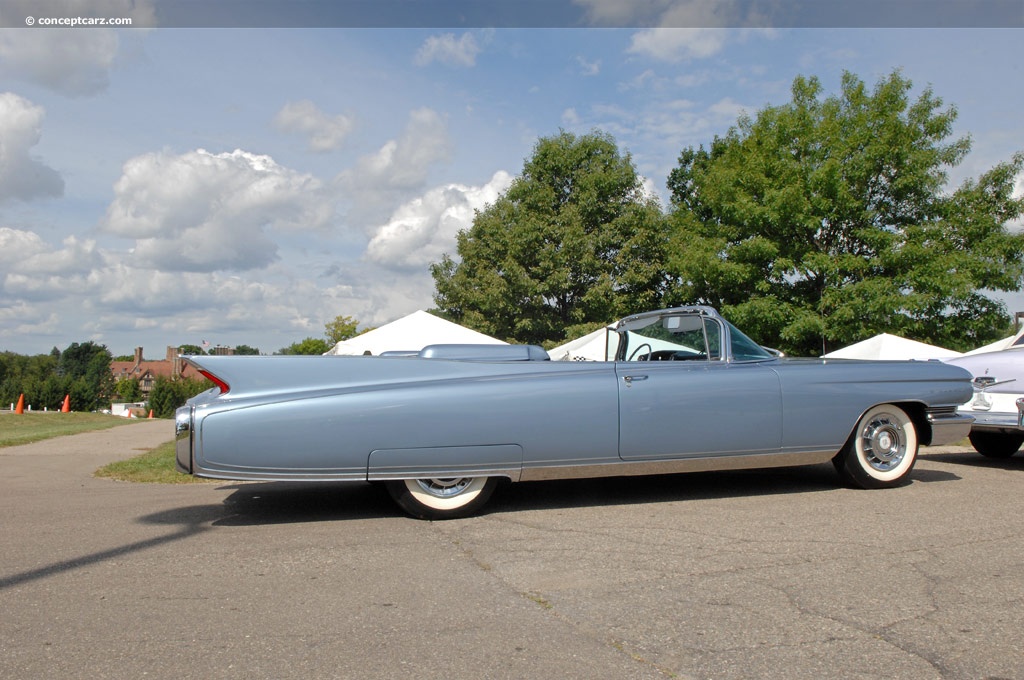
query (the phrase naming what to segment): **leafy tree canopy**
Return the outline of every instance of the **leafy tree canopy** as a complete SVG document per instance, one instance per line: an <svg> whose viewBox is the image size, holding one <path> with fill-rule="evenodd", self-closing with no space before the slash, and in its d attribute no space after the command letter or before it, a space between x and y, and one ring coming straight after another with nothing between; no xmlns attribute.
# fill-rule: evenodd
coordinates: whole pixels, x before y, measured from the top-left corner
<svg viewBox="0 0 1024 680"><path fill-rule="evenodd" d="M280 349L277 354L284 355L321 355L328 351L333 346L325 340L318 338L308 337L301 341L293 343L287 347Z"/></svg>
<svg viewBox="0 0 1024 680"><path fill-rule="evenodd" d="M337 343L354 337L360 333L357 330L359 321L350 316L345 315L336 317L325 325L325 334L327 341L333 345Z"/></svg>
<svg viewBox="0 0 1024 680"><path fill-rule="evenodd" d="M1007 231L1007 223L1022 216L1024 200L1012 198L1014 180L1024 166L1024 153L949 192L946 174L963 160L970 148L969 138L950 139L957 112L927 89L911 102L911 82L895 71L869 90L859 78L845 72L840 94L825 97L818 79L798 77L792 84L792 102L742 117L724 138L716 138L708 148L685 148L669 178L675 231L668 266L676 281L667 302L700 302L714 305L761 342L797 354L817 354L885 331L963 351L991 340L1007 325L1006 309L983 292L1020 290L1024 236Z"/></svg>
<svg viewBox="0 0 1024 680"><path fill-rule="evenodd" d="M663 250L666 241L662 213L655 199L647 195L629 154L621 154L611 136L600 132L579 136L565 132L538 141L521 174L504 194L476 216L471 227L457 236L458 261L448 255L430 267L436 285L435 302L440 315L487 334L510 341L551 345L631 312L647 309L657 303L664 289Z"/></svg>
<svg viewBox="0 0 1024 680"><path fill-rule="evenodd" d="M183 344L178 346L178 351L180 355L199 356L206 355L207 353L203 348L198 345L192 344Z"/></svg>

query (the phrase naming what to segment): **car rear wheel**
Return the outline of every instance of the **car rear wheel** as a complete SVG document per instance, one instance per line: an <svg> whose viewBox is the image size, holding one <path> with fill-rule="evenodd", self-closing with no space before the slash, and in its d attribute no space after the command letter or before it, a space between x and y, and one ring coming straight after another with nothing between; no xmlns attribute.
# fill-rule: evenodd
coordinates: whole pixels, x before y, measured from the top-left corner
<svg viewBox="0 0 1024 680"><path fill-rule="evenodd" d="M387 488L390 495L401 508L413 517L430 520L451 519L468 516L479 510L489 499L497 485L497 478L489 477L464 477L399 480L387 482Z"/></svg>
<svg viewBox="0 0 1024 680"><path fill-rule="evenodd" d="M977 452L987 457L1001 459L1008 458L1014 455L1024 443L1024 434L996 432L972 431L969 435L969 440Z"/></svg>
<svg viewBox="0 0 1024 680"><path fill-rule="evenodd" d="M904 410L892 404L884 404L869 409L860 419L848 442L832 461L845 483L862 488L883 488L897 486L906 481L916 461L918 449L918 440L914 424Z"/></svg>

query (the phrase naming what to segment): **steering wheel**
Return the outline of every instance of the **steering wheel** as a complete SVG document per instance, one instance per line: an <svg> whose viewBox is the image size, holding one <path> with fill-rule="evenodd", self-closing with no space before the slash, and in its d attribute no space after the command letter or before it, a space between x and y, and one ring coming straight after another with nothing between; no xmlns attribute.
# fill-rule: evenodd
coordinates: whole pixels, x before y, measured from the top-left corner
<svg viewBox="0 0 1024 680"><path fill-rule="evenodd" d="M650 344L646 343L641 343L629 356L627 361L632 361L635 356L645 347L648 349L648 354L637 360L640 361L645 361L649 355L653 350Z"/></svg>

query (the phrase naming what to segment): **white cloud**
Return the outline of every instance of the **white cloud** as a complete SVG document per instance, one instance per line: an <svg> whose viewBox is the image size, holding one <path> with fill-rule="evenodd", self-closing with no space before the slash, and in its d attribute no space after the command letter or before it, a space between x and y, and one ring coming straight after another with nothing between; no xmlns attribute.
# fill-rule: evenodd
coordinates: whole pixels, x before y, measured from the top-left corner
<svg viewBox="0 0 1024 680"><path fill-rule="evenodd" d="M660 17L676 0L631 0L627 3L620 0L573 0L573 3L585 7L587 17L591 23L599 25L621 26L640 25L646 25Z"/></svg>
<svg viewBox="0 0 1024 680"><path fill-rule="evenodd" d="M0 227L0 262L7 267L26 260L34 256L47 251L47 246L41 237L33 232L4 227Z"/></svg>
<svg viewBox="0 0 1024 680"><path fill-rule="evenodd" d="M109 72L114 64L119 48L119 38L116 30L99 27L77 28L48 28L18 30L10 29L0 31L0 75L34 83L68 96L92 95L106 89L109 84ZM41 5L35 0L6 0L0 7L0 22L9 26L21 26L27 16L132 18L132 31L156 25L153 0L64 0L58 4Z"/></svg>
<svg viewBox="0 0 1024 680"><path fill-rule="evenodd" d="M642 55L661 61L676 62L688 59L700 59L715 55L724 48L729 34L728 30L718 29L690 28L656 28L639 31L633 35L628 52Z"/></svg>
<svg viewBox="0 0 1024 680"><path fill-rule="evenodd" d="M424 190L427 179L436 170L436 166L451 160L452 146L444 117L431 109L421 108L410 113L405 129L398 138L387 141L376 152L360 158L354 166L342 172L335 178L334 187L338 194L345 197L345 216L347 224L368 233L391 214L396 206Z"/></svg>
<svg viewBox="0 0 1024 680"><path fill-rule="evenodd" d="M100 226L105 232L136 240L134 256L137 264L172 271L246 270L266 266L277 258L278 245L269 236L268 230L287 231L315 230L326 226L333 215L333 203L318 179L280 166L272 158L240 151L216 154L201 149L180 155L151 153L131 159L124 165L122 177L113 185L116 197Z"/></svg>
<svg viewBox="0 0 1024 680"><path fill-rule="evenodd" d="M15 94L8 92L0 94L0 202L7 199L29 200L42 197L57 197L63 194L64 182L58 172L31 156L31 149L40 142L44 109Z"/></svg>
<svg viewBox="0 0 1024 680"><path fill-rule="evenodd" d="M431 109L421 108L411 112L405 129L398 139L388 141L375 153L360 160L354 172L349 175L350 181L359 186L367 188L383 185L394 188L414 188L422 186L432 165L450 159L451 145L444 116Z"/></svg>
<svg viewBox="0 0 1024 680"><path fill-rule="evenodd" d="M494 201L511 185L512 177L504 171L499 171L482 188L453 184L433 189L421 196L400 206L386 223L377 229L367 248L365 256L367 260L391 267L425 269L428 264L439 261L444 253L454 253L456 236L459 231L470 227L476 211L481 210Z"/></svg>
<svg viewBox="0 0 1024 680"><path fill-rule="evenodd" d="M576 61L581 70L581 75L586 76L584 77L596 76L600 74L601 66L601 60L589 61L581 56L577 56Z"/></svg>
<svg viewBox="0 0 1024 680"><path fill-rule="evenodd" d="M309 100L287 103L275 117L275 125L283 131L301 134L308 138L308 147L311 151L318 152L330 151L338 149L354 128L354 122L351 117L343 115L332 116L325 113Z"/></svg>
<svg viewBox="0 0 1024 680"><path fill-rule="evenodd" d="M452 66L473 67L481 49L472 33L464 33L459 39L453 34L449 33L441 35L429 37L415 54L414 63L419 66L424 66L437 62Z"/></svg>

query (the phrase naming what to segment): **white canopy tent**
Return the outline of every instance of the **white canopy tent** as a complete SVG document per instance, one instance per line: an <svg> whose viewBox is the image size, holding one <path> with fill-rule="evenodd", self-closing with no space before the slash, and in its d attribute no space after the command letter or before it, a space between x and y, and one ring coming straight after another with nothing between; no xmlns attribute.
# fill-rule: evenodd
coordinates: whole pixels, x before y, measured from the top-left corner
<svg viewBox="0 0 1024 680"><path fill-rule="evenodd" d="M919 360L946 359L961 355L961 353L943 348L885 333L882 333L866 340L823 355L823 358L844 358L868 360L872 359L891 360Z"/></svg>
<svg viewBox="0 0 1024 680"><path fill-rule="evenodd" d="M1024 344L1024 340L1021 339L1024 334L1024 327L1017 334L1002 339L993 343L969 351L964 354L971 355L1003 350L1017 345Z"/></svg>
<svg viewBox="0 0 1024 680"><path fill-rule="evenodd" d="M613 333L609 339L607 332L612 326L596 330L587 335L547 351L552 361L604 361L613 359L609 354L613 355L618 347L618 337ZM696 352L691 348L664 340L646 337L628 330L628 348L638 349L647 346L639 352L644 355L649 352L663 350L673 351Z"/></svg>
<svg viewBox="0 0 1024 680"><path fill-rule="evenodd" d="M448 321L423 311L419 310L397 320L352 338L337 343L326 355L362 355L368 352L374 356L386 351L418 351L430 344L508 344L499 340Z"/></svg>
<svg viewBox="0 0 1024 680"><path fill-rule="evenodd" d="M559 346L548 351L549 355L553 361L604 361L606 357L606 328L600 328L582 337Z"/></svg>

